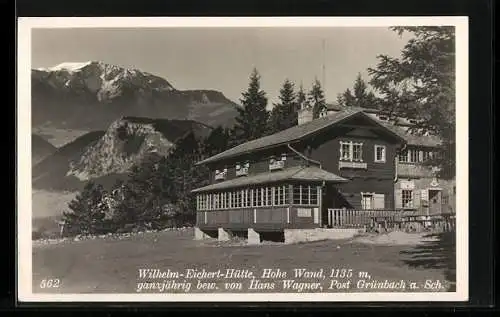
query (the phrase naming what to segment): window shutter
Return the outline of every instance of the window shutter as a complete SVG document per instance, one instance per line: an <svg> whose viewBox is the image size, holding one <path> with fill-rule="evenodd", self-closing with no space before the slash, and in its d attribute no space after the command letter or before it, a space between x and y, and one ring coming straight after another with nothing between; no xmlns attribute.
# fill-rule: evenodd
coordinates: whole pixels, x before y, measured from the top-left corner
<svg viewBox="0 0 500 317"><path fill-rule="evenodd" d="M395 192L395 208L398 209L402 209L402 190L400 189L396 189Z"/></svg>
<svg viewBox="0 0 500 317"><path fill-rule="evenodd" d="M424 202L428 203L428 193L427 189L424 189L420 191L420 202L421 206Z"/></svg>
<svg viewBox="0 0 500 317"><path fill-rule="evenodd" d="M383 194L375 194L374 197L374 209L385 209L385 195Z"/></svg>
<svg viewBox="0 0 500 317"><path fill-rule="evenodd" d="M421 191L416 190L414 191L413 192L413 207L418 209L419 207L420 209L421 201Z"/></svg>

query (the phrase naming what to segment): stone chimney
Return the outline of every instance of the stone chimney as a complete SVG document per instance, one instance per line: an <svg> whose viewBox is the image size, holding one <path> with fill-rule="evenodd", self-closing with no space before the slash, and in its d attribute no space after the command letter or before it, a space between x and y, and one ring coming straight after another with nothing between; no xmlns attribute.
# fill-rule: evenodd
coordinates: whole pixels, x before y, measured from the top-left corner
<svg viewBox="0 0 500 317"><path fill-rule="evenodd" d="M313 120L313 110L311 106L305 101L304 103L300 105L300 108L298 112L298 125L300 125L309 122Z"/></svg>
<svg viewBox="0 0 500 317"><path fill-rule="evenodd" d="M313 113L312 109L308 108L303 108L298 111L298 125L300 125L308 122L313 120Z"/></svg>

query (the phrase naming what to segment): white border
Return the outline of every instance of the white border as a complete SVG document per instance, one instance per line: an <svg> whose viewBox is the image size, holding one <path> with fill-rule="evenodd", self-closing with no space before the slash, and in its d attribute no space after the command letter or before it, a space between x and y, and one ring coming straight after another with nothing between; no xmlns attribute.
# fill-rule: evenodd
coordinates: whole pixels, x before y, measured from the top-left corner
<svg viewBox="0 0 500 317"><path fill-rule="evenodd" d="M126 17L100 18L94 17L70 18L63 17L35 18L19 17L18 22L18 77L17 148L18 210L17 214L18 228L17 289L19 302L88 302L128 302L133 301L156 302L255 302L289 301L308 302L328 302L347 301L352 302L421 301L468 301L468 133L468 17L267 17L263 18L243 17L228 18L216 17L167 18L159 17ZM33 294L32 289L31 184L31 112L30 94L31 88L31 28L132 28L185 27L380 27L387 27L397 25L413 26L424 25L454 25L456 29L456 89L457 153L463 154L456 156L457 201L456 292L440 293L361 293L299 294L277 293L255 294Z"/></svg>

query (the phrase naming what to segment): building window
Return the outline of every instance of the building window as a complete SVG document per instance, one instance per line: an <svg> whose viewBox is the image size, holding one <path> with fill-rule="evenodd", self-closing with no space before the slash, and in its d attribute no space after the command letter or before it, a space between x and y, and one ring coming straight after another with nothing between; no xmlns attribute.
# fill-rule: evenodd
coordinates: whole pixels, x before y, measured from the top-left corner
<svg viewBox="0 0 500 317"><path fill-rule="evenodd" d="M245 189L245 193L246 207L251 207L251 191L247 189L246 191Z"/></svg>
<svg viewBox="0 0 500 317"><path fill-rule="evenodd" d="M301 203L302 193L302 186L300 185L295 185L293 188L293 204L298 205L302 204Z"/></svg>
<svg viewBox="0 0 500 317"><path fill-rule="evenodd" d="M361 193L361 201L362 209L367 210L374 209L373 204L374 197L373 193Z"/></svg>
<svg viewBox="0 0 500 317"><path fill-rule="evenodd" d="M362 161L362 144L360 143L353 143L352 160L355 161Z"/></svg>
<svg viewBox="0 0 500 317"><path fill-rule="evenodd" d="M403 162L414 163L422 162L432 157L430 152L422 151L415 149L409 149L404 151L399 154L399 162Z"/></svg>
<svg viewBox="0 0 500 317"><path fill-rule="evenodd" d="M240 207L246 207L246 203L245 190L240 190L242 191L239 191L241 199L241 203Z"/></svg>
<svg viewBox="0 0 500 317"><path fill-rule="evenodd" d="M351 141L345 142L347 141L341 141L340 144L340 156L341 160L348 161L362 161L362 143L355 143Z"/></svg>
<svg viewBox="0 0 500 317"><path fill-rule="evenodd" d="M403 208L413 208L413 191L411 190L402 190L402 204Z"/></svg>
<svg viewBox="0 0 500 317"><path fill-rule="evenodd" d="M313 205L317 205L318 203L318 188L315 186L309 186L310 190L310 204Z"/></svg>
<svg viewBox="0 0 500 317"><path fill-rule="evenodd" d="M254 190L254 206L256 207L260 207L261 205L261 189L259 188L255 189Z"/></svg>
<svg viewBox="0 0 500 317"><path fill-rule="evenodd" d="M236 191L236 206L234 207L238 208L241 208L242 206L242 191Z"/></svg>
<svg viewBox="0 0 500 317"><path fill-rule="evenodd" d="M442 204L447 205L449 204L449 197L447 196L442 196Z"/></svg>
<svg viewBox="0 0 500 317"><path fill-rule="evenodd" d="M402 151L399 155L399 162L407 162L408 160L408 151L406 150L404 151Z"/></svg>
<svg viewBox="0 0 500 317"><path fill-rule="evenodd" d="M270 187L266 187L265 190L266 195L265 198L265 206L272 206L272 188Z"/></svg>
<svg viewBox="0 0 500 317"><path fill-rule="evenodd" d="M371 193L363 193L362 191L361 196L361 203L362 209L368 210L375 209L384 209L385 207L385 195L383 194Z"/></svg>
<svg viewBox="0 0 500 317"><path fill-rule="evenodd" d="M422 158L423 162L428 161L431 157L430 152L428 151L423 151Z"/></svg>
<svg viewBox="0 0 500 317"><path fill-rule="evenodd" d="M286 197L287 197L286 190L287 186L276 186L278 187L273 187L274 189L274 194L273 205L276 206L281 206L287 204Z"/></svg>
<svg viewBox="0 0 500 317"><path fill-rule="evenodd" d="M317 205L318 203L318 191L316 186L299 185L295 185L294 187L293 185L293 204L298 205Z"/></svg>
<svg viewBox="0 0 500 317"><path fill-rule="evenodd" d="M383 163L386 162L386 147L382 145L375 145L375 162L379 163Z"/></svg>
<svg viewBox="0 0 500 317"><path fill-rule="evenodd" d="M351 155L350 150L350 143L345 142L341 142L340 144L340 148L341 154L340 153L341 160L350 160Z"/></svg>
<svg viewBox="0 0 500 317"><path fill-rule="evenodd" d="M219 209L219 194L217 193L215 194L214 195L214 208L215 210Z"/></svg>
<svg viewBox="0 0 500 317"><path fill-rule="evenodd" d="M283 196L282 204L284 205L289 203L288 198L289 197L288 190L288 186L284 186L286 185L282 186Z"/></svg>
<svg viewBox="0 0 500 317"><path fill-rule="evenodd" d="M410 149L412 150L408 150L409 155L409 159L408 157L410 163L415 163L419 161L419 152L418 150Z"/></svg>

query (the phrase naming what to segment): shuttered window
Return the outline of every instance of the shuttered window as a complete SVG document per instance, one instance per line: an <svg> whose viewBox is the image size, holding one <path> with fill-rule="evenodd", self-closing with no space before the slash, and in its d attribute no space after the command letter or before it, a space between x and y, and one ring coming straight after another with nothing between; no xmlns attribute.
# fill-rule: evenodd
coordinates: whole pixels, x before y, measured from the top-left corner
<svg viewBox="0 0 500 317"><path fill-rule="evenodd" d="M385 209L385 195L383 194L374 194L374 209Z"/></svg>

